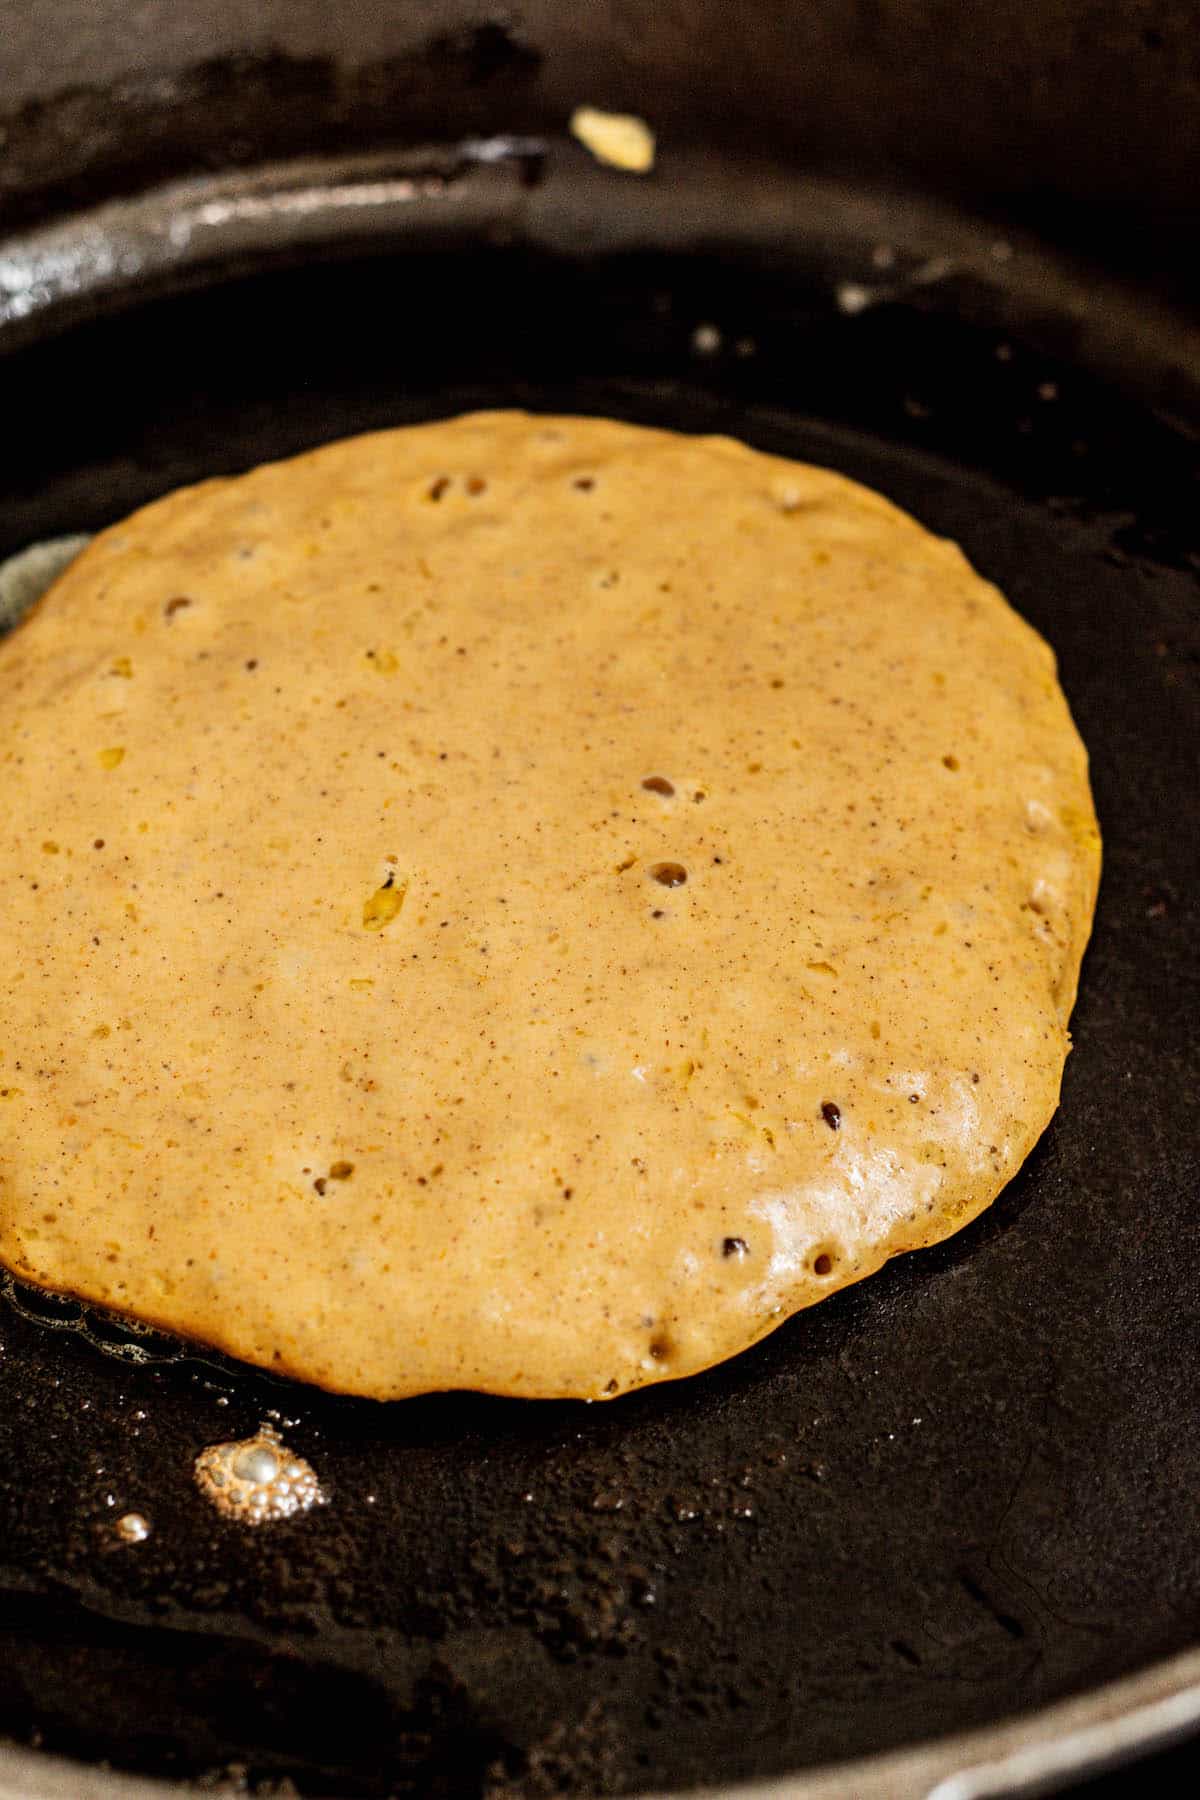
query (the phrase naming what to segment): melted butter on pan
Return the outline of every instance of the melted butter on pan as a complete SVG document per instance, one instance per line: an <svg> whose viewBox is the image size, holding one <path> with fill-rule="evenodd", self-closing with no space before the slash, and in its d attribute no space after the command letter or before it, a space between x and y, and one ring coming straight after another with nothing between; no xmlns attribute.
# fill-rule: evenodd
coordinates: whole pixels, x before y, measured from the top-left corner
<svg viewBox="0 0 1200 1800"><path fill-rule="evenodd" d="M80 1301L18 1282L8 1271L0 1268L0 1299L23 1319L43 1330L78 1334L95 1350L114 1360L145 1367L163 1365L191 1358L206 1361L210 1367L219 1367L207 1357L202 1357L197 1347L159 1333L134 1318L86 1305ZM0 1085L0 1099L4 1099L4 1089Z"/></svg>
<svg viewBox="0 0 1200 1800"><path fill-rule="evenodd" d="M223 1516L253 1527L291 1517L327 1502L311 1464L286 1449L278 1430L266 1423L251 1438L208 1446L197 1458L193 1470L199 1490Z"/></svg>

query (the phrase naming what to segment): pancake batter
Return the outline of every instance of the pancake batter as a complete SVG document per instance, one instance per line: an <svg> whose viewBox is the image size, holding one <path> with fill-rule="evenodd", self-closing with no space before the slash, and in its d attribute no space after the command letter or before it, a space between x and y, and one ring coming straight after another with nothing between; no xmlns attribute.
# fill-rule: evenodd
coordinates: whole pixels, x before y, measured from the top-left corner
<svg viewBox="0 0 1200 1800"><path fill-rule="evenodd" d="M986 1207L1020 1165L1055 1109L1100 859L1085 763L1046 645L950 545L854 482L740 446L601 421L488 414L369 436L170 495L97 537L0 648L0 967L5 1025L0 1071L0 1259L17 1273L329 1388L387 1398L461 1386L514 1395L605 1397L714 1364L893 1255L946 1237Z"/></svg>

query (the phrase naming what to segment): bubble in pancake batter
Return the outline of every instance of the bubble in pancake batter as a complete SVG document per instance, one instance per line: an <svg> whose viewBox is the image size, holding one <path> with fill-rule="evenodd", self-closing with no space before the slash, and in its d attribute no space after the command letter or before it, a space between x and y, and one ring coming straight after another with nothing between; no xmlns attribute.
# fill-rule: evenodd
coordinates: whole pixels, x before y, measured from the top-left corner
<svg viewBox="0 0 1200 1800"><path fill-rule="evenodd" d="M311 1464L287 1450L276 1429L264 1424L252 1438L208 1446L196 1459L194 1469L197 1486L223 1516L256 1526L296 1515L327 1502Z"/></svg>

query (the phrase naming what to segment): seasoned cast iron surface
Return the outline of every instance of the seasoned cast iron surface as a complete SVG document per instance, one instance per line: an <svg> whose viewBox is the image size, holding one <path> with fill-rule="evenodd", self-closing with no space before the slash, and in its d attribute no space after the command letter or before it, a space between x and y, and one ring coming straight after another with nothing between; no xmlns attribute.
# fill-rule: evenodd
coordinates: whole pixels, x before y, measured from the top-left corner
<svg viewBox="0 0 1200 1800"><path fill-rule="evenodd" d="M941 288L849 316L775 269L643 256L580 267L500 249L277 274L99 322L0 362L0 554L39 537L100 525L172 485L357 430L495 402L600 411L691 429L732 431L765 448L824 461L879 487L964 548L1059 649L1064 683L1091 753L1107 864L1060 1114L1024 1172L973 1228L802 1315L723 1370L604 1406L538 1405L456 1396L384 1406L332 1399L199 1358L132 1365L0 1306L0 1733L134 1769L199 1774L239 1764L254 1783L290 1775L304 1792L348 1795L610 1792L765 1774L980 1723L1122 1673L1195 1640L1200 1620L1197 1274L1196 893L1199 544L1189 441L1070 369L963 322L965 299ZM255 1534L221 1521L190 1484L191 1460L204 1444L251 1431L271 1412L329 1489L326 1509ZM118 1546L113 1519L133 1508L152 1522L144 1544Z"/></svg>

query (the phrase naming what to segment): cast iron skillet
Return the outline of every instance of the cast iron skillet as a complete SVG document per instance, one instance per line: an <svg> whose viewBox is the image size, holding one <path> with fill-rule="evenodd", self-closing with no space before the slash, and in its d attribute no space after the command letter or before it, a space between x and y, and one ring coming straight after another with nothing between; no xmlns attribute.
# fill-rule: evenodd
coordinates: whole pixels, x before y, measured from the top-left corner
<svg viewBox="0 0 1200 1800"><path fill-rule="evenodd" d="M239 1779L255 1790L345 1795L631 1793L795 1775L797 1793L1005 1792L1190 1723L1200 1706L1197 1388L1195 947L1200 546L1188 329L1135 294L1097 289L1066 264L929 207L682 158L643 186L591 169L569 144L489 142L432 158L295 166L134 202L9 246L0 368L0 555L34 539L99 526L169 487L354 431L498 403L611 414L691 431L724 431L871 482L963 548L1053 643L1092 765L1107 862L1060 1113L1025 1169L976 1225L799 1317L724 1369L595 1408L450 1396L382 1406L327 1397L153 1341L130 1363L95 1347L128 1334L26 1294L0 1313L0 1731L42 1757L0 1752L0 1793L143 1792L50 1755L140 1775ZM190 1463L203 1444L249 1432L266 1416L315 1464L332 1497L326 1510L254 1535L221 1522L191 1486ZM112 1522L133 1508L152 1523L144 1544L119 1546ZM1031 1768L1012 1749L1055 1742ZM851 1778L831 1764L885 1756Z"/></svg>

